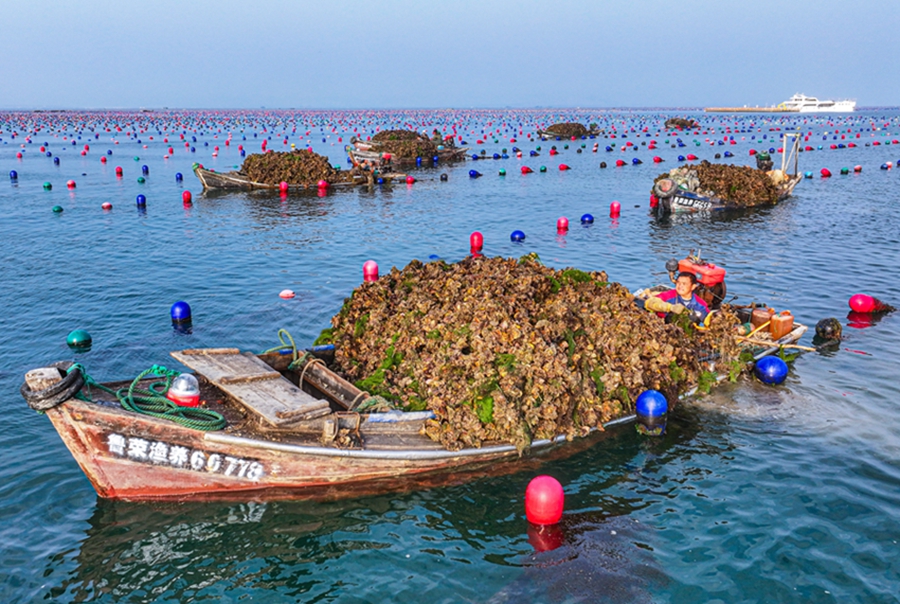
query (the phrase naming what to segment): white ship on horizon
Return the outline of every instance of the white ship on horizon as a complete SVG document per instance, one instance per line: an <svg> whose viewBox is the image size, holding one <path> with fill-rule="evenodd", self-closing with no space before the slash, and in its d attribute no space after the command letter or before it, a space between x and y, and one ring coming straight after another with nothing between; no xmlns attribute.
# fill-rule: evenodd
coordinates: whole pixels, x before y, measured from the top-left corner
<svg viewBox="0 0 900 604"><path fill-rule="evenodd" d="M785 111L805 113L824 112L854 112L856 105L856 101L850 100L833 101L831 100L820 100L815 97L810 97L800 93L797 93L776 107Z"/></svg>

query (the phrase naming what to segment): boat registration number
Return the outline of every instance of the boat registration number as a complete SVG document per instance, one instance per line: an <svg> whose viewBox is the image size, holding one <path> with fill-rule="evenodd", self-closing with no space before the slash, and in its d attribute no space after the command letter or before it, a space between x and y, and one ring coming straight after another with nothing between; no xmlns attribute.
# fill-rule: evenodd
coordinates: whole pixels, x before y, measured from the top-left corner
<svg viewBox="0 0 900 604"><path fill-rule="evenodd" d="M201 472L213 473L256 481L262 478L266 472L261 462L186 447L137 437L130 437L115 433L110 433L107 438L108 451L116 456L139 462Z"/></svg>
<svg viewBox="0 0 900 604"><path fill-rule="evenodd" d="M675 196L674 202L679 206L695 209L708 209L712 207L712 203L706 200L689 198L680 196Z"/></svg>

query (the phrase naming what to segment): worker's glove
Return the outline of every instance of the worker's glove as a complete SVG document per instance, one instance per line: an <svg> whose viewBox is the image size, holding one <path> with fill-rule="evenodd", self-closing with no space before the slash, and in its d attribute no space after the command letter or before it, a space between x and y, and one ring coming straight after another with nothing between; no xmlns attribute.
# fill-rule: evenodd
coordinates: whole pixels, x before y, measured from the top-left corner
<svg viewBox="0 0 900 604"><path fill-rule="evenodd" d="M677 304L670 304L670 312L677 314L681 314L685 312L687 310L685 306L679 303L675 303Z"/></svg>
<svg viewBox="0 0 900 604"><path fill-rule="evenodd" d="M644 306L647 310L655 312L668 313L673 309L671 304L655 296L651 296L646 299Z"/></svg>

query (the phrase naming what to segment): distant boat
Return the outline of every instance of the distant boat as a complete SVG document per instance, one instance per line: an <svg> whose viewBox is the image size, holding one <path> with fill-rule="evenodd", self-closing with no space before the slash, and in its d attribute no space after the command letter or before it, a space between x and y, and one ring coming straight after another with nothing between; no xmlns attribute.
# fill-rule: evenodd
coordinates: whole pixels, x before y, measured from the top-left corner
<svg viewBox="0 0 900 604"><path fill-rule="evenodd" d="M855 110L856 102L851 100L831 101L833 100L820 100L815 97L810 97L800 93L797 93L784 102L778 105L778 108L785 111L805 113L828 112L852 112Z"/></svg>

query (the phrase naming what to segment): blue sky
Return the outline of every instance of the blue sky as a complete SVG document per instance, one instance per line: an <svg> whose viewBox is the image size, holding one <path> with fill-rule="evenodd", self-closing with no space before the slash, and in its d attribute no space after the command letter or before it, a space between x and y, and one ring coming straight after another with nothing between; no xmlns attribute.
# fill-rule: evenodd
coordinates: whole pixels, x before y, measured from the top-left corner
<svg viewBox="0 0 900 604"><path fill-rule="evenodd" d="M861 106L900 106L900 46L897 41L900 4L893 2L679 0L564 1L498 0L435 2L404 0L357 2L345 0L316 1L150 0L143 2L103 0L16 0L5 2L0 29L0 108L249 108L656 107L775 104L798 91L823 98L855 98Z"/></svg>

